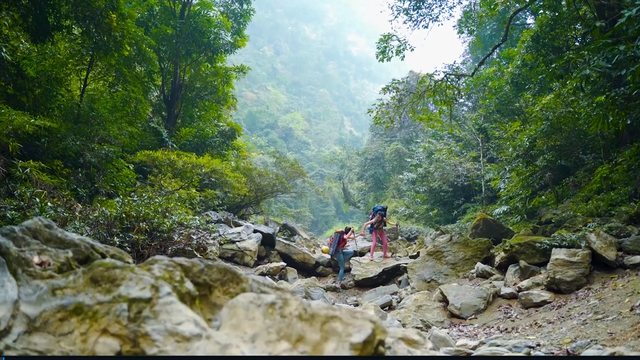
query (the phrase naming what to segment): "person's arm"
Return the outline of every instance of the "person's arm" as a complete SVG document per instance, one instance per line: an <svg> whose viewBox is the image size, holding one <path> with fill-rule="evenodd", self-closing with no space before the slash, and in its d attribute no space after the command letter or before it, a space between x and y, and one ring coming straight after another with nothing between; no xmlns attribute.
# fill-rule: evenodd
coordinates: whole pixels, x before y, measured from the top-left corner
<svg viewBox="0 0 640 360"><path fill-rule="evenodd" d="M370 221L365 222L363 226L362 230L360 234L362 236L364 236L366 227L367 227L367 225L371 224L375 221L374 220L370 220Z"/></svg>
<svg viewBox="0 0 640 360"><path fill-rule="evenodd" d="M394 223L390 221L386 218L384 219L385 221L388 225L397 226L398 224L398 222Z"/></svg>

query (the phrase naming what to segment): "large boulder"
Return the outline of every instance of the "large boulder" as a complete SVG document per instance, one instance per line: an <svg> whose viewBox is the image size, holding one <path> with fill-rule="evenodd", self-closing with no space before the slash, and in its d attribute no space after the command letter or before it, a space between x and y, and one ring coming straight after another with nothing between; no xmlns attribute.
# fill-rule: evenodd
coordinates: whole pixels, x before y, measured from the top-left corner
<svg viewBox="0 0 640 360"><path fill-rule="evenodd" d="M351 275L357 287L374 287L384 285L388 283L393 279L402 275L406 272L406 267L410 260L406 259L397 260L392 258L384 259L381 254L376 254L374 261L370 261L368 257L358 258L353 258L350 260L351 264Z"/></svg>
<svg viewBox="0 0 640 360"><path fill-rule="evenodd" d="M447 310L456 317L463 319L468 319L473 316L480 314L485 311L488 306L493 300L493 295L490 291L483 287L476 287L467 285L449 284L438 287L447 305Z"/></svg>
<svg viewBox="0 0 640 360"><path fill-rule="evenodd" d="M280 238L276 238L276 251L287 265L296 269L301 272L315 274L315 270L321 265L317 262L317 257L309 251L299 246L292 242Z"/></svg>
<svg viewBox="0 0 640 360"><path fill-rule="evenodd" d="M127 263L133 263L131 257L125 252L115 247L107 246L89 238L68 232L60 228L52 221L38 216L17 226L7 226L0 229L0 257L4 258L8 270L19 277L24 276L35 278L55 278L56 276L92 263L97 260L111 258ZM33 261L39 258L43 261Z"/></svg>
<svg viewBox="0 0 640 360"><path fill-rule="evenodd" d="M462 275L473 269L478 262L486 263L491 261L491 249L493 245L491 241L485 238L473 239L466 237L462 237L458 238L448 234L440 237L430 246L426 249L420 251L420 256L408 265L407 271L411 287L419 291L436 289L439 285L454 281Z"/></svg>
<svg viewBox="0 0 640 360"><path fill-rule="evenodd" d="M301 298L312 301L320 301L329 304L333 304L333 301L328 295L323 284L319 282L316 277L311 277L304 279L299 279L292 284L291 289L292 292Z"/></svg>
<svg viewBox="0 0 640 360"><path fill-rule="evenodd" d="M365 256L369 254L372 243L363 239L362 239L358 241L349 241L345 247L346 250L352 250L356 251L354 256L360 257Z"/></svg>
<svg viewBox="0 0 640 360"><path fill-rule="evenodd" d="M633 255L640 255L640 235L636 235L627 238L619 239L619 248L625 253Z"/></svg>
<svg viewBox="0 0 640 360"><path fill-rule="evenodd" d="M9 325L9 321L11 320L18 298L18 286L16 281L8 269L5 260L0 257L0 289L3 289L0 292L0 335Z"/></svg>
<svg viewBox="0 0 640 360"><path fill-rule="evenodd" d="M254 226L250 224L246 224L241 227L233 228L222 234L218 241L220 244L219 257L237 264L252 267L257 263L259 250L262 240L262 235L259 233L254 233Z"/></svg>
<svg viewBox="0 0 640 360"><path fill-rule="evenodd" d="M368 356L385 354L385 339L388 333L375 316L362 311L335 307L317 302L307 302L291 296L280 296L269 294L244 293L229 301L219 314L219 331L238 342L250 344L248 354L291 355L353 355Z"/></svg>
<svg viewBox="0 0 640 360"><path fill-rule="evenodd" d="M247 223L239 220L236 216L231 213L227 212L221 212L209 211L202 214L209 217L209 222L215 224L224 225L230 228L241 227Z"/></svg>
<svg viewBox="0 0 640 360"><path fill-rule="evenodd" d="M588 282L587 277L591 268L591 251L587 249L558 249L552 250L551 258L547 266L547 277L545 287L550 290L557 291L561 293L570 293L584 287Z"/></svg>
<svg viewBox="0 0 640 360"><path fill-rule="evenodd" d="M525 291L518 294L518 301L525 309L531 308L540 307L548 304L553 302L555 297L553 293L549 291L541 290L528 290L530 291Z"/></svg>
<svg viewBox="0 0 640 360"><path fill-rule="evenodd" d="M433 356L442 355L437 351L436 351L431 341L428 339L426 334L416 329L410 328L389 328L385 342L387 353L387 355L422 355Z"/></svg>
<svg viewBox="0 0 640 360"><path fill-rule="evenodd" d="M274 228L264 225L254 224L254 232L261 233L262 237L261 245L268 248L275 248L276 244L276 236L279 230L279 227Z"/></svg>
<svg viewBox="0 0 640 360"><path fill-rule="evenodd" d="M399 289L396 284L392 284L387 286L380 286L372 289L366 292L359 298L358 302L362 305L369 303L375 303L385 296L393 295L398 293Z"/></svg>
<svg viewBox="0 0 640 360"><path fill-rule="evenodd" d="M130 258L118 250L63 231L50 222L37 219L17 227L7 227L0 229L0 309L0 353L6 356L33 355L222 355L384 355L386 332L377 316L299 298L266 278L243 273L236 267L217 261L156 256L138 265L131 264ZM46 260L34 262L36 256Z"/></svg>
<svg viewBox="0 0 640 360"><path fill-rule="evenodd" d="M541 270L538 266L531 265L521 259L517 264L513 264L509 266L506 272L504 280L504 286L513 286L536 275L540 274Z"/></svg>
<svg viewBox="0 0 640 360"><path fill-rule="evenodd" d="M212 328L214 317L224 306L228 300L244 292L273 292L279 289L257 280L253 280L231 267L222 263L196 259L154 257L137 266L110 259L98 260L85 267L48 280L24 279L19 282L19 301L5 336L0 341L0 352L6 355L27 354L72 355L141 355L219 353L229 353L225 348L235 346L218 342L224 335L216 336ZM242 347L238 344L230 353L241 353Z"/></svg>
<svg viewBox="0 0 640 360"><path fill-rule="evenodd" d="M289 238L295 239L297 237L307 240L312 239L304 230L301 226L289 219L285 218L284 217L281 229L289 234Z"/></svg>
<svg viewBox="0 0 640 360"><path fill-rule="evenodd" d="M586 234L586 241L588 248L592 250L594 259L610 267L617 267L617 261L618 239L601 230L597 230L593 232Z"/></svg>
<svg viewBox="0 0 640 360"><path fill-rule="evenodd" d="M357 309L367 312L376 316L382 323L385 328L402 328L402 323L394 316L384 311L377 305L373 303L369 302L368 303Z"/></svg>
<svg viewBox="0 0 640 360"><path fill-rule="evenodd" d="M509 239L515 235L514 231L496 220L485 214L479 214L470 226L469 238L473 239L482 238L489 238L495 246L501 243L503 239Z"/></svg>
<svg viewBox="0 0 640 360"><path fill-rule="evenodd" d="M564 231L559 231L550 237L521 235L521 234L516 235L511 239L504 242L493 249L495 256L495 261L494 266L500 270L504 270L510 265L516 263L521 260L533 265L541 265L547 263L551 256L552 249L557 248L575 248L579 249L585 247L585 241L584 237L578 235L570 234Z"/></svg>
<svg viewBox="0 0 640 360"><path fill-rule="evenodd" d="M442 328L451 325L446 311L441 304L433 299L433 294L428 291L420 291L412 294L406 297L397 305L395 310L389 313L399 319L403 326L407 328L415 328L425 331L429 330L433 327L438 327Z"/></svg>

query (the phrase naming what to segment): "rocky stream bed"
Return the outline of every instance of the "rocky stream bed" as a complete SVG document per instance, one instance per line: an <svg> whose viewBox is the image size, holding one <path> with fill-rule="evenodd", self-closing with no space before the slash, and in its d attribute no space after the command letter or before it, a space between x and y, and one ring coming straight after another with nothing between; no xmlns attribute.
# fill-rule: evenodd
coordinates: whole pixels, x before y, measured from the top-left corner
<svg viewBox="0 0 640 360"><path fill-rule="evenodd" d="M480 217L465 236L437 231L416 238L397 229L388 229L392 259L383 259L378 251L373 262L365 256L370 246L367 238L348 245L359 253L350 261L345 282L335 283L337 264L318 250L327 240L314 238L292 222L253 224L238 220L227 214L210 213L211 220L220 226L215 240L174 249L168 256L156 256L136 265L124 251L63 230L45 218L35 218L19 225L0 227L0 355L176 355L180 354L357 355L640 355L640 235L636 225L607 221L586 231L574 222L517 234L489 217Z"/></svg>

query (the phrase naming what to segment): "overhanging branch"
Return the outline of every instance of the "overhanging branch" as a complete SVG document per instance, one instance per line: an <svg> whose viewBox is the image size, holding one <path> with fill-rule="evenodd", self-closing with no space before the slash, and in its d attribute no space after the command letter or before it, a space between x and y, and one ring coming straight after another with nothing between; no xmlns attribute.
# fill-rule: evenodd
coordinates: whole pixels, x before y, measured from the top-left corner
<svg viewBox="0 0 640 360"><path fill-rule="evenodd" d="M510 28L515 17L523 11L530 7L534 3L538 0L529 0L526 4L519 8L514 11L509 17L502 37L500 41L492 47L492 48L476 65L471 73L445 73L444 78L449 76L458 77L473 77L485 63L498 49L502 45L507 42L510 31Z"/></svg>

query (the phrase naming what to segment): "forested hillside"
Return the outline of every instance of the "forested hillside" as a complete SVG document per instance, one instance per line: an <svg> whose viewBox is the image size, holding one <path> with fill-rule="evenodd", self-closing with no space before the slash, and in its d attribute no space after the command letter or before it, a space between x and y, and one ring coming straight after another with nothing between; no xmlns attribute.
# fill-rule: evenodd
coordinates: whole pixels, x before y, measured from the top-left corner
<svg viewBox="0 0 640 360"><path fill-rule="evenodd" d="M245 65L227 65L226 58L247 44L246 28L255 12L249 0L227 1L54 1L46 2L10 0L0 4L0 200L0 225L16 224L34 216L46 216L66 228L121 247L133 253L135 260L142 260L179 242L199 237L207 226L201 213L211 210L225 210L239 215L256 213L265 200L291 192L297 183L307 177L296 159L276 154L265 154L268 163L258 164L254 153L241 142L242 128L230 118L235 107L234 82L249 71Z"/></svg>
<svg viewBox="0 0 640 360"><path fill-rule="evenodd" d="M243 126L246 140L261 151L282 151L296 157L308 173L311 181L294 194L269 201L267 212L273 216L286 216L304 225L317 233L324 233L349 221L358 223L364 220L365 207L345 201L342 182L359 166L354 150L363 148L371 120L367 110L375 100L381 87L396 77L404 76L409 69L401 61L385 64L378 63L375 58L375 41L383 28L374 18L368 18L375 10L369 9L367 1L314 1L308 0L292 1L263 0L255 2L256 13L247 31L250 40L246 47L230 58L230 63L245 64L251 68L246 77L237 82L238 107L232 118Z"/></svg>
<svg viewBox="0 0 640 360"><path fill-rule="evenodd" d="M409 168L400 176L389 176L381 182L398 184L387 188L385 200L400 202L404 217L421 223L446 224L483 211L513 223L533 220L541 209L562 207L564 213L588 216L627 216L637 210L640 196L640 134L638 92L640 50L637 45L640 37L640 3L636 1L583 1L563 2L535 0L508 2L480 1L453 3L439 0L419 1L391 1L392 18L399 29L428 29L461 12L457 30L467 44L464 62L430 74L415 74L389 83L381 93L386 97L370 109L376 125L390 128L386 138L404 138L408 120L425 125L425 133L417 138L414 148L405 155ZM384 62L410 51L412 45L400 32L381 35L377 45L377 58ZM397 153L380 154L378 163L395 163Z"/></svg>
<svg viewBox="0 0 640 360"><path fill-rule="evenodd" d="M0 6L0 225L15 224L40 214L68 229L129 250L138 261L171 246L175 242L205 236L208 225L202 214L210 210L226 211L245 219L288 217L316 234L363 221L366 211L377 202L389 205L391 219L422 227L466 222L484 211L510 224L527 223L546 207L584 216L627 216L636 212L640 193L638 108L640 5L636 0L589 0L567 3L538 0L503 2L390 1L391 19L400 33L389 33L368 19L373 10L368 1L220 1L49 1L6 0ZM458 31L467 46L463 63L449 64L444 71L425 74L412 71L398 59L412 49L402 30L428 29L459 14Z"/></svg>

